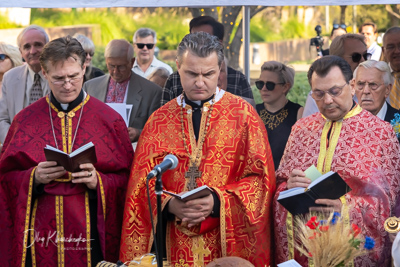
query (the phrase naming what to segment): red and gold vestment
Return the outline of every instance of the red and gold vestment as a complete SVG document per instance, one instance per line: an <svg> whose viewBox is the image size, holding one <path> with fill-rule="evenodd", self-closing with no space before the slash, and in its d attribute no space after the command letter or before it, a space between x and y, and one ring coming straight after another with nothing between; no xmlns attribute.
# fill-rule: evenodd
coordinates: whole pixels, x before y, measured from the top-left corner
<svg viewBox="0 0 400 267"><path fill-rule="evenodd" d="M305 170L314 164L322 174L331 170L337 172L353 190L341 198L345 211L341 216L349 223L353 223L361 227L363 235L373 237L376 242L373 252L357 258L354 261L353 266L390 266L390 244L388 234L384 229L384 222L390 216L399 195L400 185L400 146L391 125L368 112L356 105L341 121L334 122L327 120L319 113L307 117L299 121L294 125L281 162L276 174L277 178L277 191L274 198L274 225L276 249L275 262L280 263L294 258L303 266L312 266L312 262L308 262L306 257L294 249L297 236L292 216L276 201L280 192L287 189L287 180L293 169Z"/></svg>
<svg viewBox="0 0 400 267"><path fill-rule="evenodd" d="M166 235L167 259L174 266L202 266L217 258L225 256L238 256L248 260L257 266L270 265L271 235L271 202L275 187L274 167L265 128L253 107L239 97L220 90L217 94L204 144L201 150L201 162L199 166L202 176L197 179L197 186L207 185L215 191L221 201L220 218L209 217L198 226L187 228L176 217L174 221L168 221ZM156 164L160 163L167 154L175 154L179 161L177 168L165 172L162 178L164 189L177 193L187 190L187 181L184 175L189 166L189 156L184 147L181 124L180 106L182 103L181 96L165 105L153 113L142 132L136 152L129 183L125 207L121 245L121 260L128 261L137 256L150 252L153 241L146 189L146 176ZM190 153L193 153L196 142L193 132L193 125L190 111L191 107L186 104L183 109L184 132ZM154 192L154 180L150 180L150 192L153 215L156 219L156 196ZM162 206L165 207L170 198L164 194ZM204 118L209 115L203 113L202 123L206 124ZM204 104L209 112L210 102Z"/></svg>
<svg viewBox="0 0 400 267"><path fill-rule="evenodd" d="M133 153L126 126L122 118L106 105L87 95L83 102L68 113L59 112L52 103L50 108L48 95L23 110L15 117L8 134L0 160L0 238L0 261L2 266L25 266L28 256L34 266L92 266L91 253L93 242L100 244L102 255L106 260L114 262L118 261L120 235L124 200ZM56 147L54 136L57 141L60 150L70 153L77 124L78 129L72 151L90 142L94 143L98 160L95 166L98 178L97 192L90 192L85 184L71 184L72 177L70 173L45 185L41 194L35 194L34 185L34 174L37 164L46 160L43 149L47 144ZM90 225L93 217L97 219L98 240L92 240ZM94 204L97 208L97 214L90 214L90 196L95 199ZM50 110L54 128L54 135L50 118Z"/></svg>

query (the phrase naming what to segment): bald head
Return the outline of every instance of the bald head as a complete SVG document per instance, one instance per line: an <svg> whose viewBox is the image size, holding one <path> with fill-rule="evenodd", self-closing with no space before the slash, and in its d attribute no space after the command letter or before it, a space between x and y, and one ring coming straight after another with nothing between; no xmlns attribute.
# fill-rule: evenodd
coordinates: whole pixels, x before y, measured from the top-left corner
<svg viewBox="0 0 400 267"><path fill-rule="evenodd" d="M109 57L116 58L125 57L130 62L133 57L133 48L131 44L127 41L123 39L114 39L108 43L105 49L105 53L104 54L105 58L111 58Z"/></svg>

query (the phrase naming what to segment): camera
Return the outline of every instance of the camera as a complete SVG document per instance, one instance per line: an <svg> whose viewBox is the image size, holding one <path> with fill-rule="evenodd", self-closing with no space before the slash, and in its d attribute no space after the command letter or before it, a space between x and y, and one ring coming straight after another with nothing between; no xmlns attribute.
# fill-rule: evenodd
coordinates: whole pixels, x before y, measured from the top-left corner
<svg viewBox="0 0 400 267"><path fill-rule="evenodd" d="M313 38L311 38L310 43L310 47L313 46L315 46L317 51L317 55L320 56L322 56L322 47L324 43L324 40L322 36L321 37L322 27L319 25L318 24L315 28L315 30L317 34L317 36Z"/></svg>

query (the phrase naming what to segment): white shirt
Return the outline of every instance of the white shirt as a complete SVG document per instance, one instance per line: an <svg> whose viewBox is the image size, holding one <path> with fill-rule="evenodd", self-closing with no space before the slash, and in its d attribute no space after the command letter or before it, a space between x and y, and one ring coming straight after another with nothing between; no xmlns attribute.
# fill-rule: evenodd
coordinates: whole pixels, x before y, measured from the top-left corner
<svg viewBox="0 0 400 267"><path fill-rule="evenodd" d="M375 41L367 50L368 53L371 53L372 56L371 57L372 60L380 61L381 53L382 53L382 49Z"/></svg>
<svg viewBox="0 0 400 267"><path fill-rule="evenodd" d="M173 71L171 67L167 64L159 60L154 56L153 55L153 59L150 65L146 71L147 72L143 72L143 71L138 64L138 62L136 59L132 68L132 70L133 72L145 78L149 78L147 77L154 72L157 68L162 67L166 69L169 73L169 75L172 74Z"/></svg>
<svg viewBox="0 0 400 267"><path fill-rule="evenodd" d="M396 267L400 267L400 232L398 232L392 246L392 255L394 262L394 266Z"/></svg>
<svg viewBox="0 0 400 267"><path fill-rule="evenodd" d="M384 120L387 112L387 105L386 101L385 101L382 107L379 112L378 112L376 116L382 120Z"/></svg>
<svg viewBox="0 0 400 267"><path fill-rule="evenodd" d="M24 107L26 107L29 105L31 89L34 82L34 77L35 73L28 65L28 72L26 84L25 93L24 103ZM38 74L40 75L40 81L43 93L42 97L45 96L45 92L46 92L45 88L47 87L47 81L44 77L44 76L41 69Z"/></svg>

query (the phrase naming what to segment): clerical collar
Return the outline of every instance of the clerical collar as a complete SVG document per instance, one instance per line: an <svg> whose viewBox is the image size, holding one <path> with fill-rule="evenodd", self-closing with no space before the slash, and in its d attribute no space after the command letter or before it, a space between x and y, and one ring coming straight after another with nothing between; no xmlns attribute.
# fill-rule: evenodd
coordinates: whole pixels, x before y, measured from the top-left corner
<svg viewBox="0 0 400 267"><path fill-rule="evenodd" d="M68 112L72 110L79 105L83 101L84 97L84 92L82 89L81 91L77 98L71 102L66 104L62 104L57 101L52 92L50 94L50 99L52 104L60 111Z"/></svg>
<svg viewBox="0 0 400 267"><path fill-rule="evenodd" d="M209 101L213 98L214 94L212 95L208 98L204 100L192 101L188 99L185 93L183 93L185 101L185 103L186 103L192 107L194 109L201 108L204 104L205 103Z"/></svg>

